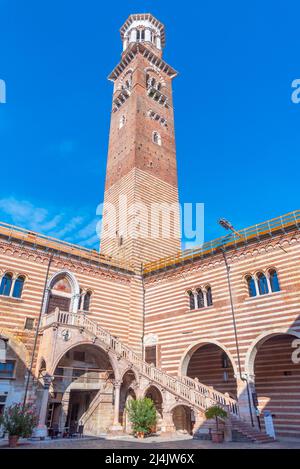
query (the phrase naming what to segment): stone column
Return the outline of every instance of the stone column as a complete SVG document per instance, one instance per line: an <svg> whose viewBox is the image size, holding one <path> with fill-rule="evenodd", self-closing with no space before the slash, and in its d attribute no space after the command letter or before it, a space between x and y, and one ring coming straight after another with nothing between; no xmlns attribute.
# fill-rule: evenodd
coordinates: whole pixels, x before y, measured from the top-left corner
<svg viewBox="0 0 300 469"><path fill-rule="evenodd" d="M250 376L243 375L244 379L239 376L237 378L237 392L239 409L240 417L244 420L251 425L252 423L251 418L250 407L252 414L252 418L254 426L257 426L256 410L253 404L252 393L254 390L254 382L255 381L251 382ZM247 385L248 382L248 387Z"/></svg>
<svg viewBox="0 0 300 469"><path fill-rule="evenodd" d="M110 428L110 432L117 433L123 433L123 429L121 424L120 423L119 419L120 407L120 393L122 381L115 380L114 385L114 417L113 424Z"/></svg>
<svg viewBox="0 0 300 469"><path fill-rule="evenodd" d="M174 436L176 430L175 427L173 420L173 416L172 411L169 411L163 410L162 418L161 431L161 436L166 436L171 437L169 436Z"/></svg>
<svg viewBox="0 0 300 469"><path fill-rule="evenodd" d="M48 407L49 391L50 386L53 380L53 377L47 373L42 377L43 385L43 390L40 409L38 426L34 429L33 436L38 438L43 439L48 435L48 431L47 427L45 423Z"/></svg>

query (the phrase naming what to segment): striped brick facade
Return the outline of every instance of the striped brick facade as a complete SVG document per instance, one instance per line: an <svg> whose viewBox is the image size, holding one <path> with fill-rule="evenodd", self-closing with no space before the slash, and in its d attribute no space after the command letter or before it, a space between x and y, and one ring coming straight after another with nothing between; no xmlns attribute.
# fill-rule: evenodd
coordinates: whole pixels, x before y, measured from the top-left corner
<svg viewBox="0 0 300 469"><path fill-rule="evenodd" d="M191 388L194 395L202 383L206 393L212 388L227 398L227 403L238 401L240 417L257 427L257 408L261 413L261 424L264 428L263 411L270 410L273 414L276 435L288 437L300 437L300 365L292 361L295 339L300 338L300 256L299 211L242 231L240 237L212 241L207 249L180 252L179 234L175 223L172 239L150 238L142 231L140 239L132 239L117 232L115 239L103 239L100 253L0 223L0 281L7 272L15 279L20 275L25 277L21 299L6 293L0 295L0 338L8 340L7 360L16 361L14 376L0 379L0 397L5 396L5 405L23 400L25 378L33 358L28 399L41 403L42 387L41 373L45 371L55 377L49 391L49 407L56 422L63 426L72 420L77 405L90 433L98 434L111 428L117 431L129 427L125 409L128 399L150 395L155 397L160 427L166 431L185 430L192 431L192 411L195 424L200 425L206 401L190 402L186 396ZM150 209L152 203L178 203L178 196L171 81L177 73L162 60L161 46L164 42L164 27L151 15L131 15L121 30L124 49L121 61L110 76L114 83L114 91L105 194L105 202L118 205L120 195L127 195L127 203L142 202ZM169 107L162 107L147 91L146 73L158 75ZM65 282L69 289L69 293L61 292L61 298L67 299L68 311L49 310L49 302L57 280ZM153 26L155 34L151 44L136 44L132 30L134 24ZM246 276L257 278L258 273L266 274L269 292L251 297ZM210 287L213 301L191 309L190 294L196 295L199 289L206 293ZM279 282L278 291L271 291L269 276L270 271L276 271ZM91 299L88 310L83 311L79 296L90 291ZM166 119L167 128L148 114L150 110ZM162 146L153 143L152 135L158 128L162 139ZM44 423L48 415L45 408L40 411L40 424ZM129 96L123 87L129 72L130 78ZM33 329L26 328L26 318L34 319ZM103 224L110 223L112 214L106 212ZM61 386L65 379L70 388ZM120 127L120 119L124 114L125 120ZM33 354L35 333L37 346ZM140 223L143 227L143 214Z"/></svg>

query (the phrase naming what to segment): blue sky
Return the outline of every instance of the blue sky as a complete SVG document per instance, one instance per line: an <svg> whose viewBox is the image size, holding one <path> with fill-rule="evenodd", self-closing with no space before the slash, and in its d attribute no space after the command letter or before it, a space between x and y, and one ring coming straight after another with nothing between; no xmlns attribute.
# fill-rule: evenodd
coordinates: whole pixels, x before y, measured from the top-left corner
<svg viewBox="0 0 300 469"><path fill-rule="evenodd" d="M222 229L216 223L218 218L226 217L239 229L299 208L300 140L299 136L300 106L291 102L292 81L300 77L299 48L300 44L299 25L300 5L297 1L280 2L262 1L242 2L234 1L194 2L116 0L112 2L63 0L40 1L0 0L1 29L0 79L5 80L7 87L7 103L0 106L0 155L1 161L0 220L19 225L91 247L96 247L98 243L95 233L96 209L103 197L112 90L112 85L106 78L119 60L121 51L119 28L130 13L150 11L165 24L167 42L163 58L180 72L174 83L174 101L180 198L182 202L201 202L205 204L205 241L223 235Z"/></svg>

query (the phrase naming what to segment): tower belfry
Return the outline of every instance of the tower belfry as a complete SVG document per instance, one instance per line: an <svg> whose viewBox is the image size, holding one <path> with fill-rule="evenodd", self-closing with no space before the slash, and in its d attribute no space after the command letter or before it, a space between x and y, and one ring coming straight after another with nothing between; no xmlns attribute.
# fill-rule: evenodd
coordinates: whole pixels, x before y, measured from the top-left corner
<svg viewBox="0 0 300 469"><path fill-rule="evenodd" d="M111 222L112 217L116 215L116 224L114 236L104 237L101 241L101 252L105 254L139 263L151 261L177 253L180 249L179 218L177 176L172 89L172 80L178 73L162 59L162 50L165 44L165 33L163 24L150 14L131 14L120 30L123 47L121 60L108 77L114 84L104 202L116 207L116 212L104 212L103 227ZM132 229L134 225L139 235L132 235ZM124 225L124 216L128 208L126 225Z"/></svg>

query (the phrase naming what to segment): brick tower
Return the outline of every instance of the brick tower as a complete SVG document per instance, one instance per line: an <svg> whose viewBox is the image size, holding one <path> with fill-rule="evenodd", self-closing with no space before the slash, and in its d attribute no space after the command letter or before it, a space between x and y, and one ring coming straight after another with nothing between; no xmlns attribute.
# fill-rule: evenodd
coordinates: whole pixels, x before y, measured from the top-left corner
<svg viewBox="0 0 300 469"><path fill-rule="evenodd" d="M134 14L129 17L120 30L123 46L121 59L108 78L114 82L114 86L104 202L111 208L103 211L103 228L110 226L110 235L101 237L101 253L136 263L152 261L167 256L176 254L180 249L178 194L172 94L172 80L178 73L162 59L162 49L165 44L164 25L150 14ZM117 221L114 225L113 218Z"/></svg>

